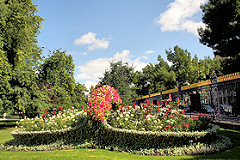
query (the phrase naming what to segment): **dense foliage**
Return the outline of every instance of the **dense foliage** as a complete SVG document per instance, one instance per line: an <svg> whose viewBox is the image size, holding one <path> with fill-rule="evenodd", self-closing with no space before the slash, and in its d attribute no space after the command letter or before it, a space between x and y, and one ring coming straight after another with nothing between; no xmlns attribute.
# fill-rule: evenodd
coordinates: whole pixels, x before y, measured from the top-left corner
<svg viewBox="0 0 240 160"><path fill-rule="evenodd" d="M48 96L42 92L39 91L37 84L37 76L35 73L40 61L42 60L40 48L37 45L37 41L36 37L39 32L43 19L37 15L37 6L33 4L31 0L24 0L26 1L18 0L0 0L0 51L1 59L0 68L1 72L0 87L0 111L11 112L15 111L20 113L24 113L28 116L33 116L40 108L44 108L47 106L47 102Z"/></svg>
<svg viewBox="0 0 240 160"><path fill-rule="evenodd" d="M172 66L170 66L170 69L174 72L176 76L176 80L179 85L179 83L183 84L185 83L192 84L198 82L205 79L210 73L211 68L213 68L218 72L218 76L222 74L222 69L220 65L220 61L216 59L212 59L208 57L205 57L202 61L200 58L200 61L196 55L192 58L190 52L186 50L184 50L177 46L175 46L173 50L173 52L171 49L167 50L166 51L168 61L172 62Z"/></svg>
<svg viewBox="0 0 240 160"><path fill-rule="evenodd" d="M240 51L240 45L239 47L240 40L239 35L240 37L240 0L209 0L206 4L201 7L202 8L203 16L202 20L206 24L206 28L199 28L200 42L203 44L213 49L215 55L227 58L223 61L224 71L226 73L230 73L239 71L239 67Z"/></svg>
<svg viewBox="0 0 240 160"><path fill-rule="evenodd" d="M74 78L74 65L71 56L67 56L65 52L55 51L48 59L43 59L41 50L37 43L37 36L43 20L37 13L37 6L30 0L0 0L0 79L0 112L2 113L6 112L10 114L19 114L20 116L35 117L40 110L40 112L54 108L56 105L73 106L80 108L80 105L86 104L87 100L84 94L86 90L85 86L78 83L76 85Z"/></svg>
<svg viewBox="0 0 240 160"><path fill-rule="evenodd" d="M114 87L119 93L122 98L124 105L130 105L132 100L138 96L147 95L150 93L154 93L178 87L180 85L186 85L195 83L209 78L211 68L218 72L218 76L222 75L222 69L220 60L216 59L212 59L209 57L205 57L203 60L198 58L196 55L192 58L190 52L179 47L177 45L172 49L166 50L165 52L167 56L167 62L159 55L157 59L159 63L155 64L149 64L144 67L141 71L135 71L134 68L127 63L124 63L120 61L116 62L111 62L109 70L105 71L104 75L101 79L99 85L109 85Z"/></svg>
<svg viewBox="0 0 240 160"><path fill-rule="evenodd" d="M121 61L117 61L119 62L114 62L110 63L110 69L106 71L105 71L104 75L101 79L99 84L102 86L104 85L108 85L113 87L117 90L121 97L123 102L123 104L127 104L131 103L132 99L135 95L134 89L133 88L133 84L135 79L135 75L133 67L129 66L129 64Z"/></svg>
<svg viewBox="0 0 240 160"><path fill-rule="evenodd" d="M71 55L67 55L66 52L57 50L51 53L48 58L45 59L43 64L41 65L39 71L40 69L39 77L40 87L45 90L43 91L47 92L50 98L50 101L53 106L61 105L64 106L74 106L78 108L82 105L86 105L87 101L86 97L84 96L84 92L87 91L86 87L80 83L76 83L74 77L74 69L75 65L73 64L73 60Z"/></svg>

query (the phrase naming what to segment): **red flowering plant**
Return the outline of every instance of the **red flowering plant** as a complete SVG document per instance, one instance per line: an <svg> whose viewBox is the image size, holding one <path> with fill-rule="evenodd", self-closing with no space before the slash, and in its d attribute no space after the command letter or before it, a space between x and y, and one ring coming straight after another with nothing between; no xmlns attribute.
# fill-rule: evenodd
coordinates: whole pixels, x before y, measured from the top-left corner
<svg viewBox="0 0 240 160"><path fill-rule="evenodd" d="M96 120L100 121L98 120L104 121L106 118L106 114L112 109L116 110L117 109L121 106L122 102L121 98L117 91L114 88L107 85L106 85L96 89L92 92L89 100L88 105L85 109L83 106L83 110L89 114L91 115L92 119Z"/></svg>
<svg viewBox="0 0 240 160"><path fill-rule="evenodd" d="M161 105L155 105L147 100L139 106L134 103L133 106L126 106L116 111L118 113L110 115L108 120L109 124L114 127L121 128L138 130L143 131L192 131L208 129L207 128L209 120L205 115L199 115L194 117L190 117L184 113L186 112L178 108L178 104L169 100L164 101Z"/></svg>
<svg viewBox="0 0 240 160"><path fill-rule="evenodd" d="M52 111L43 110L45 111L42 113L39 112L39 114L37 117L33 118L28 118L22 119L17 123L19 128L22 130L27 131L34 131L53 130L64 129L72 127L73 123L74 125L78 119L79 116L86 114L84 111L79 111L73 107L70 108L72 109L63 109L63 107L62 106L54 108Z"/></svg>

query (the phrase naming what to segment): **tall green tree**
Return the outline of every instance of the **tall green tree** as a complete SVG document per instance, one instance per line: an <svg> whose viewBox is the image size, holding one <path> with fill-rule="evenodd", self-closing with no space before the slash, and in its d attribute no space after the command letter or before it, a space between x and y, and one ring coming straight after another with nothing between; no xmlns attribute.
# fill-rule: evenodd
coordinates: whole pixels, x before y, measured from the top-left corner
<svg viewBox="0 0 240 160"><path fill-rule="evenodd" d="M74 93L75 94L73 94L71 99L72 99L73 106L76 106L74 107L81 109L79 108L83 105L86 106L88 102L88 98L85 94L85 92L87 92L88 91L85 85L82 84L78 82L75 84Z"/></svg>
<svg viewBox="0 0 240 160"><path fill-rule="evenodd" d="M240 71L240 67L239 63L240 59L240 20L240 0L209 0L206 4L201 7L203 14L202 20L206 24L206 28L201 28L198 30L200 37L200 42L205 45L213 49L215 55L222 57L226 60L222 62L225 69L225 73Z"/></svg>
<svg viewBox="0 0 240 160"><path fill-rule="evenodd" d="M189 81L191 76L192 71L193 73L192 69L191 65L192 65L191 53L186 50L184 50L177 46L175 46L173 51L170 49L165 51L165 52L167 56L168 61L172 62L171 70L175 73L177 82L180 83L184 83Z"/></svg>
<svg viewBox="0 0 240 160"><path fill-rule="evenodd" d="M36 37L39 32L43 19L37 15L37 6L33 4L31 0L0 0L0 52L3 56L2 62L1 66L5 66L3 75L1 78L7 87L0 85L2 93L0 95L3 102L2 103L1 110L14 110L24 114L28 116L33 116L39 109L39 107L46 106L47 100L46 96L38 89L37 82L38 76L34 70L37 70L39 64L42 59L41 56L41 50L37 45L37 41Z"/></svg>
<svg viewBox="0 0 240 160"><path fill-rule="evenodd" d="M127 63L121 62L123 61L120 61L116 62L111 62L110 65L110 69L105 71L104 75L101 79L100 81L100 85L108 85L115 88L117 90L121 97L123 102L123 104L131 104L132 101L135 97L134 81L135 77L134 68Z"/></svg>
<svg viewBox="0 0 240 160"><path fill-rule="evenodd" d="M222 73L222 69L220 60L215 58L216 59L211 59L210 57L206 57L202 60L198 59L199 58L195 55L192 59L191 54L191 53L186 50L184 50L177 46L175 46L173 52L171 49L167 50L166 51L168 61L172 62L172 66L169 68L175 73L176 77L177 83L182 85L187 84L192 84L203 80L207 78L211 69L212 68L213 68L218 72L218 76L223 74Z"/></svg>
<svg viewBox="0 0 240 160"><path fill-rule="evenodd" d="M74 69L75 65L73 64L73 60L71 55L67 55L65 51L55 50L57 51L52 52L49 56L44 62L41 66L40 72L39 77L40 75L40 81L42 82L42 86L47 86L47 91L51 98L51 103L55 105L62 105L66 108L70 107L73 105L78 105L75 107L80 107L81 101L85 103L84 96L84 91L86 91L86 87L78 83L77 84L75 83L74 74Z"/></svg>
<svg viewBox="0 0 240 160"><path fill-rule="evenodd" d="M170 71L170 68L167 62L164 61L160 55L158 57L159 64L149 64L145 67L142 69L142 73L140 73L140 78L136 86L137 86L142 90L139 92L140 91L136 92L140 95L148 94L149 92L152 93L159 92L161 89L164 90L170 89L175 87L176 85L176 80L175 73L172 71Z"/></svg>

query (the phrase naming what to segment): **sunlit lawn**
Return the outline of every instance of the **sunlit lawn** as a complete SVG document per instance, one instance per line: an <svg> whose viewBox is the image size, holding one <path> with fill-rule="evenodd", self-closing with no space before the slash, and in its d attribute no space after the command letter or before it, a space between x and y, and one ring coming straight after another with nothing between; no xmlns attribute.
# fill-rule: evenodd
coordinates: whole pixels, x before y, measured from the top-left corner
<svg viewBox="0 0 240 160"><path fill-rule="evenodd" d="M13 159L26 159L24 160L31 159L59 159L57 160L66 159L135 159L139 160L162 159L235 159L240 159L240 131L229 130L225 129L221 129L220 133L229 137L230 137L235 144L234 148L225 151L217 154L206 155L190 156L144 156L125 153L109 151L105 150L93 149L83 149L67 150L45 151L27 151L29 152L21 151L0 151L0 159L8 159L6 160ZM0 143L2 144L12 139L14 139L13 138L10 133L15 128L0 128Z"/></svg>

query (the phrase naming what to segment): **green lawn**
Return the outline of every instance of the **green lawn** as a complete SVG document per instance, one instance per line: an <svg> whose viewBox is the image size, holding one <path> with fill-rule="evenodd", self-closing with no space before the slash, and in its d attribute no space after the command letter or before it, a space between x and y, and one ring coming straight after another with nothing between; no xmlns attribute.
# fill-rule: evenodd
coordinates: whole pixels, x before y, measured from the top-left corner
<svg viewBox="0 0 240 160"><path fill-rule="evenodd" d="M0 122L0 127L12 127L16 125L16 121L20 120L18 119L1 119Z"/></svg>
<svg viewBox="0 0 240 160"><path fill-rule="evenodd" d="M159 159L240 159L240 131L237 131L225 129L221 129L220 133L229 137L230 137L235 145L234 148L225 151L217 154L208 155L188 156L143 156L125 153L116 152L96 149L84 149L68 150L64 150L58 151L60 150L52 151L27 151L29 152L23 151L0 151L0 159L8 159L6 160L12 159L16 160L17 159L26 159L24 160L31 159L59 159L57 160L66 159L112 159L130 159L147 160L154 159L152 160ZM2 144L12 139L13 139L10 133L15 128L0 128L0 143Z"/></svg>

